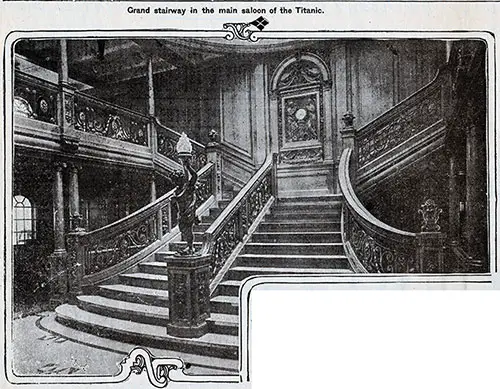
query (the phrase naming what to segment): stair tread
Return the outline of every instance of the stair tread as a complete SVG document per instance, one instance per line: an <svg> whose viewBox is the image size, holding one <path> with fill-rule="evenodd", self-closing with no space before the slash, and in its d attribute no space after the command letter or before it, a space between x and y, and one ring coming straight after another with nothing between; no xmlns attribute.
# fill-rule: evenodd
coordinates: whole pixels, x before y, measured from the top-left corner
<svg viewBox="0 0 500 389"><path fill-rule="evenodd" d="M258 235L268 235L272 236L287 235L324 235L339 234L342 232L338 231L303 231L305 232L297 231L282 231L284 232L276 231L263 232L261 231L257 231L251 236Z"/></svg>
<svg viewBox="0 0 500 389"><path fill-rule="evenodd" d="M285 273L283 274L298 273L300 274L309 273L327 274L332 273L342 273L346 272L351 274L353 272L349 269L322 268L292 268L276 267L244 266L233 267L230 271L255 271L269 273Z"/></svg>
<svg viewBox="0 0 500 389"><path fill-rule="evenodd" d="M208 321L210 321L228 325L237 326L239 325L239 315L220 313L211 313L209 318Z"/></svg>
<svg viewBox="0 0 500 389"><path fill-rule="evenodd" d="M55 316L53 313L42 318L40 324L43 328L60 335L71 340L94 347L104 347L113 351L127 356L136 345L134 344L102 337L83 331L63 325L55 320ZM238 362L234 360L230 359L206 356L178 351L173 352L165 349L147 347L154 355L168 357L172 356L179 357L184 361L196 366L212 368L220 370L238 371ZM191 369L187 372L197 374L198 369ZM216 374L220 374L218 371Z"/></svg>
<svg viewBox="0 0 500 389"><path fill-rule="evenodd" d="M153 315L162 319L168 320L169 316L169 311L168 307L154 306L155 305L144 304L112 299L96 295L85 295L77 297L80 301L112 309L134 312L149 316ZM208 320L211 321L233 324L238 324L238 319L237 315L218 313L212 313Z"/></svg>
<svg viewBox="0 0 500 389"><path fill-rule="evenodd" d="M178 340L185 343L202 344L208 345L215 344L223 346L238 346L239 342L238 336L222 334L208 333L196 339L182 338L178 338L168 335L166 331L166 327L136 322L114 318L93 313L84 310L74 305L66 304L56 307L56 313L60 316L72 319L85 324L107 328L109 328L136 336L136 335L164 339Z"/></svg>
<svg viewBox="0 0 500 389"><path fill-rule="evenodd" d="M111 299L106 297L95 295L84 295L82 296L78 296L77 299L83 302L101 306L106 308L125 311L136 312L149 316L153 315L161 318L168 319L169 315L168 313L169 311L167 307L164 307L153 305L136 303L122 300Z"/></svg>
<svg viewBox="0 0 500 389"><path fill-rule="evenodd" d="M157 280L168 281L168 276L166 275L155 274L138 272L136 273L121 274L120 277L135 278L139 278L153 280Z"/></svg>
<svg viewBox="0 0 500 389"><path fill-rule="evenodd" d="M146 295L151 297L155 297L168 298L168 291L160 289L148 288L134 286L122 284L112 284L110 285L100 285L99 288L117 292L121 292L140 295Z"/></svg>
<svg viewBox="0 0 500 389"><path fill-rule="evenodd" d="M152 261L150 262L146 262L139 264L142 266L147 266L163 268L167 268L167 263L165 262L156 261Z"/></svg>
<svg viewBox="0 0 500 389"><path fill-rule="evenodd" d="M248 246L276 246L297 247L301 247L305 245L310 246L342 246L342 243L338 242L319 242L315 243L293 242L250 242L245 245Z"/></svg>
<svg viewBox="0 0 500 389"><path fill-rule="evenodd" d="M301 259L308 259L312 260L317 259L343 259L348 258L344 255L328 255L314 254L310 255L304 254L265 254L245 253L238 256L240 258L251 258L255 257L264 258L275 258L280 257L278 258Z"/></svg>
<svg viewBox="0 0 500 389"><path fill-rule="evenodd" d="M211 298L211 302L225 303L233 305L239 305L239 297L235 296L220 295L213 298Z"/></svg>

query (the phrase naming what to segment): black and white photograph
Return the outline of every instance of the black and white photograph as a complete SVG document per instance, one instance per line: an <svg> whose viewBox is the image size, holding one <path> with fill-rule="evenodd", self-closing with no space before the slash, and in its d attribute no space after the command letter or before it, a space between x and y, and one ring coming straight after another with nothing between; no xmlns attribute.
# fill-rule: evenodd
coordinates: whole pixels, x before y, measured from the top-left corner
<svg viewBox="0 0 500 389"><path fill-rule="evenodd" d="M218 29L88 31L16 31L5 44L5 158L5 335L7 376L15 377L14 383L115 383L145 374L151 387L163 387L176 382L234 387L251 383L251 323L251 289L272 282L308 289L307 283L369 285L376 289L392 283L405 288L466 288L477 286L496 289L496 135L493 96L496 85L492 58L496 56L494 35L480 31L413 31L362 32L322 30L274 32L270 15L238 15L242 22L223 22Z"/></svg>

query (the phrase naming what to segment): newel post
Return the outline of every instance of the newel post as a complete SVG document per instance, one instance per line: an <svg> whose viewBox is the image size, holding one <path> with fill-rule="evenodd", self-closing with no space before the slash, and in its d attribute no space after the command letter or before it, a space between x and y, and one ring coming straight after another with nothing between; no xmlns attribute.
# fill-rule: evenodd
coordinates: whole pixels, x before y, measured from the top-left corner
<svg viewBox="0 0 500 389"><path fill-rule="evenodd" d="M357 167L357 157L356 132L354 128L353 124L355 117L351 112L347 112L347 113L343 115L342 120L344 123L344 128L340 132L342 140L342 150L348 148L352 149L352 157L350 165L351 168L349 174L350 172L351 179L355 179L356 175Z"/></svg>
<svg viewBox="0 0 500 389"><path fill-rule="evenodd" d="M425 273L441 273L445 271L444 256L444 247L446 235L440 232L440 227L438 224L439 217L443 210L438 207L434 200L428 199L425 203L421 205L419 212L423 219L421 228L421 232L417 234L416 238L417 246L416 251L420 272Z"/></svg>
<svg viewBox="0 0 500 389"><path fill-rule="evenodd" d="M214 167L213 184L212 182L213 193L216 201L219 202L222 198L222 169L221 156L219 151L219 145L217 141L218 134L216 130L211 130L209 134L209 138L210 140L206 147L207 161L213 163Z"/></svg>
<svg viewBox="0 0 500 389"><path fill-rule="evenodd" d="M210 270L211 254L195 252L193 244L193 225L196 220L194 202L197 176L195 171L189 163L192 156L192 147L187 137L183 132L176 147L178 156L184 168L184 174L177 177L178 190L174 198L177 203L179 226L183 240L187 242L187 247L172 255L166 257L168 280L169 302L169 319L167 325L167 334L178 337L189 338L200 337L208 332L208 325L207 320L210 315Z"/></svg>
<svg viewBox="0 0 500 389"><path fill-rule="evenodd" d="M68 290L67 291L68 298L73 301L82 293L82 282L85 274L84 251L81 242L81 237L87 233L84 231L73 231L67 235L67 243L68 251L66 264L67 286Z"/></svg>

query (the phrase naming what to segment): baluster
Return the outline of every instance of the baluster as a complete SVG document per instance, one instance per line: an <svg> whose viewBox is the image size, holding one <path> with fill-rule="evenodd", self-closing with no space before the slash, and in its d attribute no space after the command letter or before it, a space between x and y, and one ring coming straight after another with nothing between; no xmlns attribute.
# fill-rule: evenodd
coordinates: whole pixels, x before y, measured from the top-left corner
<svg viewBox="0 0 500 389"><path fill-rule="evenodd" d="M278 157L278 153L273 153L273 161L271 173L271 187L272 194L277 200L278 196L278 184L277 171Z"/></svg>

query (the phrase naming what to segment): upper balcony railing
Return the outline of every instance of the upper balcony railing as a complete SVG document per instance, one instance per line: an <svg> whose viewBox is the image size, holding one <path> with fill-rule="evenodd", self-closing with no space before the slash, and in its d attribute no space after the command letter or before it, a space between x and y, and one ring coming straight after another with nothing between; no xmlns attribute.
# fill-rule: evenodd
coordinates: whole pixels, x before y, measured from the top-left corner
<svg viewBox="0 0 500 389"><path fill-rule="evenodd" d="M57 124L58 85L16 70L15 77L15 82L13 107L15 114L53 124Z"/></svg>
<svg viewBox="0 0 500 389"><path fill-rule="evenodd" d="M86 133L120 142L125 142L122 147L129 147L134 155L134 146L143 146L150 149L141 148L140 153L150 153L152 159L160 156L165 157L174 162L178 162L175 148L181 134L161 124L158 119L105 101L67 86L62 87L59 85L16 70L15 75L14 102L13 100L15 115L22 116L59 126L61 133L69 133L79 141L83 141L82 133ZM205 146L191 139L191 143L193 147L193 157L192 164L195 169L200 169L207 164L207 157ZM175 164L169 163L170 169L175 168Z"/></svg>
<svg viewBox="0 0 500 389"><path fill-rule="evenodd" d="M92 96L76 91L74 98L75 130L94 134L108 138L131 143L143 146L148 146L148 124L150 120L147 116L102 100Z"/></svg>

